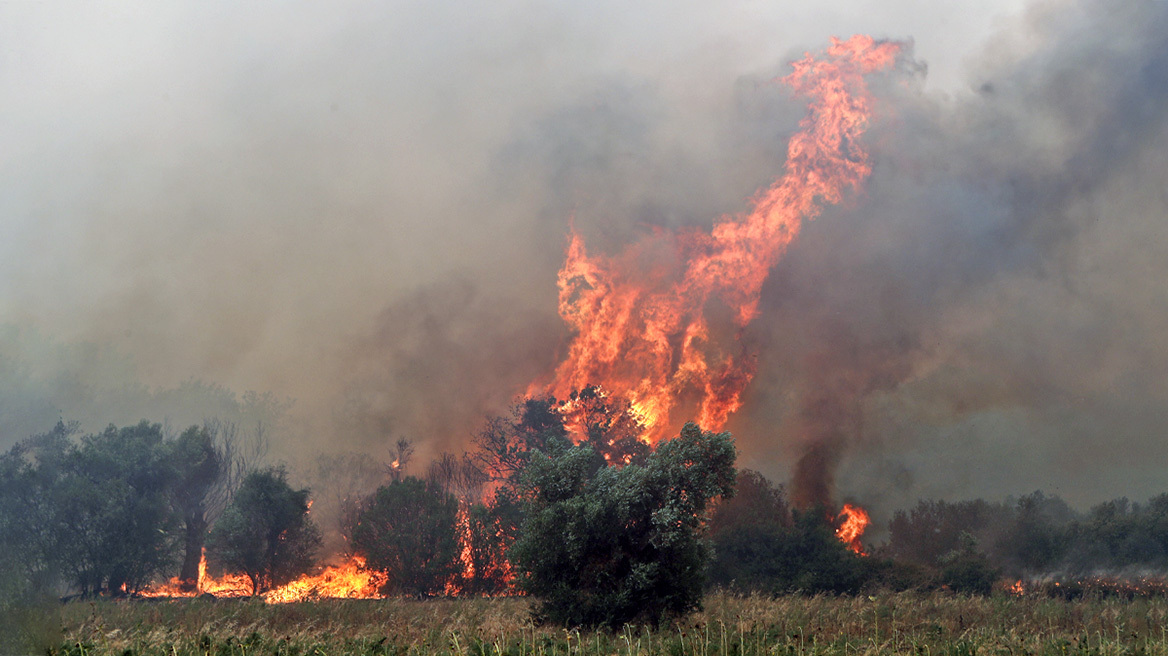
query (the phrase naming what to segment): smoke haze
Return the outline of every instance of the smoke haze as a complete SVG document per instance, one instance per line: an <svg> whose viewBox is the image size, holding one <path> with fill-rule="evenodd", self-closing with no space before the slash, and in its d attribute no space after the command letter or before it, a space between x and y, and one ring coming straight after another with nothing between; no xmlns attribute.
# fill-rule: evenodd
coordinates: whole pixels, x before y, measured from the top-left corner
<svg viewBox="0 0 1168 656"><path fill-rule="evenodd" d="M787 481L802 458L828 495L852 497L885 513L922 497L998 496L1042 488L1078 505L1121 494L1140 497L1165 490L1168 345L1167 261L1165 103L1168 92L1168 9L1156 2L830 2L806 9L738 3L489 3L330 3L327 7L210 3L163 7L0 5L0 231L0 444L7 445L64 417L90 428L142 419L188 424L209 415L283 419L273 454L290 459L338 447L380 452L399 436L419 441L418 459L463 446L486 412L500 412L530 381L554 368L568 336L557 314L555 281L570 219L593 248L614 250L654 227L707 226L781 173L787 140L804 110L774 78L803 51L856 32L914 41L914 60L875 82L877 115L865 139L875 169L865 192L809 223L772 274L746 340L760 363L741 412L730 420L746 465Z"/></svg>

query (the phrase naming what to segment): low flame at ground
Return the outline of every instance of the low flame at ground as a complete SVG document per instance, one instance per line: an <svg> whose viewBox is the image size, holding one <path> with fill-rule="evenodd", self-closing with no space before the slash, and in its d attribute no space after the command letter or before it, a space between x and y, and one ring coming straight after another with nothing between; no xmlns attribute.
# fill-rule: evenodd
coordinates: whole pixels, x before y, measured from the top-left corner
<svg viewBox="0 0 1168 656"><path fill-rule="evenodd" d="M355 555L342 564L327 567L321 573L314 576L306 576L264 594L264 600L268 603L285 603L317 599L366 599L379 597L381 588L385 585L387 578L383 572L366 569L364 557Z"/></svg>
<svg viewBox="0 0 1168 656"><path fill-rule="evenodd" d="M852 551L860 555L867 555L863 548L861 540L863 534L870 522L869 514L862 508L851 504L845 504L836 519L840 523L836 531L836 537Z"/></svg>
<svg viewBox="0 0 1168 656"><path fill-rule="evenodd" d="M262 596L266 603L284 603L327 598L376 598L386 581L385 573L366 569L364 557L355 555L339 565L328 566L317 575L306 575L285 585L266 592ZM252 583L246 575L229 573L219 577L214 577L206 573L206 559L204 554L199 566L199 579L195 589L187 589L177 577L163 584L151 587L139 593L142 597L192 597L208 593L218 597L251 597Z"/></svg>

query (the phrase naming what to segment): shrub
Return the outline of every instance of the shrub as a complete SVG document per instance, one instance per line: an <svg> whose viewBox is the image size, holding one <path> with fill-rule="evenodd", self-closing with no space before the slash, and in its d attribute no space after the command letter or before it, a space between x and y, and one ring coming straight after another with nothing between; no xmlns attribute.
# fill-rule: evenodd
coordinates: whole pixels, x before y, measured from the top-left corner
<svg viewBox="0 0 1168 656"><path fill-rule="evenodd" d="M655 622L666 616L682 614L699 608L709 547L699 534L709 500L733 492L735 448L729 433L702 432L695 424L686 424L678 438L664 442L640 464L610 466L588 445L551 444L548 453L536 452L532 457L523 478L527 502L523 529L509 553L525 590L540 600L537 613L541 618L566 626L619 626L632 622Z"/></svg>
<svg viewBox="0 0 1168 656"><path fill-rule="evenodd" d="M387 593L422 595L439 593L460 573L459 546L456 526L458 519L458 500L438 485L411 476L379 488L363 506L359 514L352 541L354 550L365 555L367 566L382 571L389 577L383 591Z"/></svg>
<svg viewBox="0 0 1168 656"><path fill-rule="evenodd" d="M307 516L309 505L309 489L293 490L287 482L286 471L281 467L251 472L244 480L232 501L211 532L207 544L209 559L232 571L242 572L251 579L254 595L282 585L307 572L314 562L314 556L321 542L320 532Z"/></svg>

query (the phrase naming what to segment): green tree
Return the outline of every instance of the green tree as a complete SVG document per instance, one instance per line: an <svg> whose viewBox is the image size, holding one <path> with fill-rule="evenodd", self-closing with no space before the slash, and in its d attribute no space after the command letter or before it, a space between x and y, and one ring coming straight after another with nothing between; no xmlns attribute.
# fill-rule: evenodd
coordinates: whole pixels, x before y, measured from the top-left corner
<svg viewBox="0 0 1168 656"><path fill-rule="evenodd" d="M385 572L387 577L384 593L423 595L439 593L458 576L460 568L457 528L458 500L435 482L406 477L379 488L363 505L352 533L353 550L365 555L367 567Z"/></svg>
<svg viewBox="0 0 1168 656"><path fill-rule="evenodd" d="M22 441L0 456L0 653L45 653L61 641L60 603L57 598L63 562L63 530L57 519L57 508L53 496L64 456L71 443L69 437L77 431L77 425L60 422L51 431Z"/></svg>
<svg viewBox="0 0 1168 656"><path fill-rule="evenodd" d="M745 591L769 591L786 586L794 578L784 547L790 536L792 513L781 486L776 486L756 471L743 470L738 473L735 495L718 503L711 516L708 533L714 549L714 556L709 569L710 584Z"/></svg>
<svg viewBox="0 0 1168 656"><path fill-rule="evenodd" d="M314 564L314 556L321 542L320 532L307 515L309 507L309 489L294 490L287 482L287 474L282 466L253 472L247 475L227 508L210 533L207 546L209 560L229 570L244 573L252 581L253 594L258 594L288 582L307 571Z"/></svg>
<svg viewBox="0 0 1168 656"><path fill-rule="evenodd" d="M162 426L144 421L136 425L119 429L111 425L103 432L83 437L80 443L66 447L57 479L52 483L51 502L55 507L55 524L62 533L58 542L66 555L65 568L83 595L105 591L117 594L139 590L172 565L176 552L174 539L176 520L170 502L173 473L164 447Z"/></svg>
<svg viewBox="0 0 1168 656"><path fill-rule="evenodd" d="M976 595L989 595L999 576L999 571L991 565L986 556L977 550L977 538L969 533L962 533L959 538L960 547L939 559L942 565L939 577L940 583L957 593Z"/></svg>
<svg viewBox="0 0 1168 656"><path fill-rule="evenodd" d="M209 505L212 493L230 463L225 461L222 451L216 448L211 432L205 427L191 426L170 444L170 458L175 471L175 476L172 497L182 523L184 555L179 577L183 587L189 590L194 589L198 582L198 572L209 524Z"/></svg>
<svg viewBox="0 0 1168 656"><path fill-rule="evenodd" d="M679 437L662 443L641 463L622 467L606 466L590 445L573 446L561 441L550 441L546 453L538 451L532 455L523 477L526 504L524 525L509 553L524 589L541 601L537 612L550 621L570 626L620 626L627 622L657 621L666 616L686 613L699 607L709 549L700 534L711 498L733 493L735 449L731 435L701 431L695 424L686 424Z"/></svg>

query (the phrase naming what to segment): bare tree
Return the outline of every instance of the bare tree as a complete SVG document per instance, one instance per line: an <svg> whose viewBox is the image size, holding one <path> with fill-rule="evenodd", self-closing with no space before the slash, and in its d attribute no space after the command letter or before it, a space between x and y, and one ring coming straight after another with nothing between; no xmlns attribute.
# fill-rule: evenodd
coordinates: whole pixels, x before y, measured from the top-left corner
<svg viewBox="0 0 1168 656"><path fill-rule="evenodd" d="M215 419L205 420L202 427L192 426L170 442L176 481L172 494L173 501L182 518L184 527L184 556L179 578L184 588L194 590L198 583L199 567L208 530L222 514L247 474L256 468L266 455L268 446L266 426L258 421L255 430L242 436L236 424Z"/></svg>
<svg viewBox="0 0 1168 656"><path fill-rule="evenodd" d="M446 492L454 495L465 505L480 500L483 486L488 482L490 477L483 470L467 453L460 458L449 452L444 452L430 464L426 475L427 480L442 488Z"/></svg>
<svg viewBox="0 0 1168 656"><path fill-rule="evenodd" d="M396 443L389 448L389 462L385 467L388 478L394 482L402 480L406 469L413 455L415 449L411 441L404 437L398 439Z"/></svg>
<svg viewBox="0 0 1168 656"><path fill-rule="evenodd" d="M349 548L352 532L364 499L386 480L386 468L364 453L352 452L335 453L322 454L316 458L312 484L315 497L312 513L317 517L318 524L325 529L325 552ZM343 539L343 544L337 544L336 537Z"/></svg>

